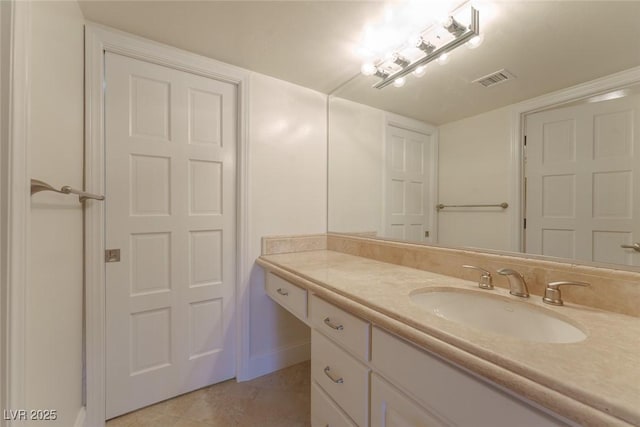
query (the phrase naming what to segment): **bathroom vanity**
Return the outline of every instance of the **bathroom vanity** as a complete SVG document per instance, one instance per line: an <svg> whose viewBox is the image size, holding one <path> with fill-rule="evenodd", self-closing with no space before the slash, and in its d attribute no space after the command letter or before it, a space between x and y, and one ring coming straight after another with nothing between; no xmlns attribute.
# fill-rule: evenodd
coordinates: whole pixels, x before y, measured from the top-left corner
<svg viewBox="0 0 640 427"><path fill-rule="evenodd" d="M338 250L340 243L328 244L331 250L306 246L300 252L268 251L257 260L266 271L265 289L268 295L311 328L312 426L432 426L485 426L638 425L640 421L640 371L637 360L640 349L640 321L637 317L574 304L568 292L562 307L543 304L535 286L529 299L516 298L500 286L492 290L479 289L478 282L426 270L397 265L408 261L394 263L378 261L384 244L373 243L361 257ZM451 302L438 299L445 295L464 295L462 311L470 315L477 298L504 304L493 309L516 315L511 322L507 318L497 318L496 323L513 323L506 330L483 324L465 323L465 316L451 318L438 304L451 306ZM563 323L571 333L555 335L556 323L547 332L533 333L537 324L544 329L544 322L525 317L529 313ZM436 295L436 309L421 302L423 295Z"/></svg>

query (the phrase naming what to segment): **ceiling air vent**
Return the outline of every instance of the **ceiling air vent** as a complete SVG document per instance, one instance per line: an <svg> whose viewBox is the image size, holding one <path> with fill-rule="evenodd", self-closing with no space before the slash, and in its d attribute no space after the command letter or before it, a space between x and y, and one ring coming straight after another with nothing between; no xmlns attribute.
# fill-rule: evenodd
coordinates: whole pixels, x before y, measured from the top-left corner
<svg viewBox="0 0 640 427"><path fill-rule="evenodd" d="M485 76L479 78L473 81L473 83L478 83L485 87L493 86L507 81L516 78L512 73L505 69L500 70Z"/></svg>

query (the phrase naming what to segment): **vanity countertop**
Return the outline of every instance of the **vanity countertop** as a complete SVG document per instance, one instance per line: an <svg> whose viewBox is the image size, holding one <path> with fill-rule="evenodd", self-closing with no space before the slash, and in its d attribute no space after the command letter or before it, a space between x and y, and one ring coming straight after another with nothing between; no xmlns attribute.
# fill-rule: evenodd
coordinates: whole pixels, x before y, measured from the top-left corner
<svg viewBox="0 0 640 427"><path fill-rule="evenodd" d="M543 304L541 296L533 295L526 302L554 312L580 326L588 335L584 342L553 344L526 341L481 331L435 316L411 302L409 296L412 291L429 287L447 287L493 293L513 298L506 289L496 288L490 291L481 291L475 282L327 250L312 251L261 256L258 264L342 307L430 351L456 363L508 389L583 425L640 425L640 319L633 317L571 304L565 300L565 306L559 307Z"/></svg>

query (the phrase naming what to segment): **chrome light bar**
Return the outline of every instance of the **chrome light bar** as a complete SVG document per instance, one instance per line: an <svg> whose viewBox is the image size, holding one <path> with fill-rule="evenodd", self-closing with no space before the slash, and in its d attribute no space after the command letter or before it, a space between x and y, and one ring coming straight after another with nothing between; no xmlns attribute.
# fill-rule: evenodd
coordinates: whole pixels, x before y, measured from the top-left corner
<svg viewBox="0 0 640 427"><path fill-rule="evenodd" d="M420 66L425 65L435 60L441 55L451 51L462 45L474 37L479 35L479 11L471 6L471 23L466 31L458 36L453 40L429 53L425 56L411 63L394 73L390 74L377 83L373 85L374 88L381 89L391 84L397 79L410 73Z"/></svg>

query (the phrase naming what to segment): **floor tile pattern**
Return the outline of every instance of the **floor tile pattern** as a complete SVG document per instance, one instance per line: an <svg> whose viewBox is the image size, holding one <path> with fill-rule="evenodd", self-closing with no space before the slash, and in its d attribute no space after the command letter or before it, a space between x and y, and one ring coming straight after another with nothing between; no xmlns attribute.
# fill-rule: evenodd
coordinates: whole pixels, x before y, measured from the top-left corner
<svg viewBox="0 0 640 427"><path fill-rule="evenodd" d="M113 419L107 422L107 427L270 427L310 427L310 362L305 362L247 382L237 383L234 379L179 396Z"/></svg>

